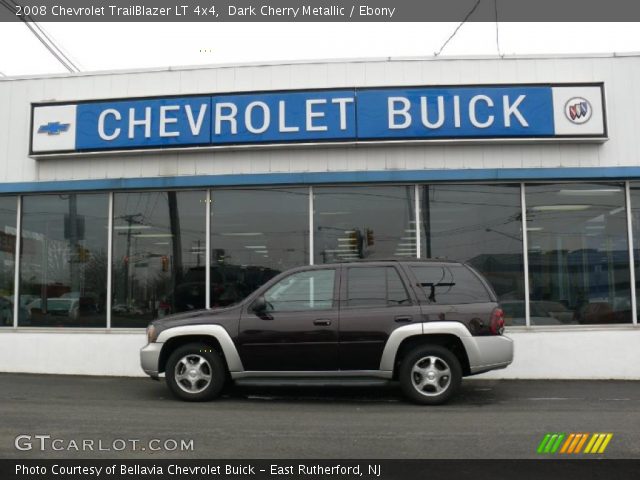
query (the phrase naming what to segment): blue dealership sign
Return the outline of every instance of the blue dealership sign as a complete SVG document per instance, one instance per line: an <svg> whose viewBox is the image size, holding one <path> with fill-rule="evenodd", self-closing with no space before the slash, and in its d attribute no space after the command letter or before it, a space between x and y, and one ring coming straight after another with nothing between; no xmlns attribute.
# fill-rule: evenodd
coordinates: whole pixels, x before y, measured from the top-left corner
<svg viewBox="0 0 640 480"><path fill-rule="evenodd" d="M364 139L478 138L483 137L505 138L512 137L545 137L554 135L554 123L551 87L463 87L459 88L416 88L397 90L366 90L358 93L358 137Z"/></svg>
<svg viewBox="0 0 640 480"><path fill-rule="evenodd" d="M189 98L157 99L108 102L82 103L77 105L76 150L124 149L135 148L205 145L211 142L211 134L210 97L191 97Z"/></svg>
<svg viewBox="0 0 640 480"><path fill-rule="evenodd" d="M606 139L602 84L528 85L361 88L301 91L267 92L91 101L73 103L33 104L32 111L31 155L36 156L87 152L164 149L298 143L351 143L433 141L544 139Z"/></svg>

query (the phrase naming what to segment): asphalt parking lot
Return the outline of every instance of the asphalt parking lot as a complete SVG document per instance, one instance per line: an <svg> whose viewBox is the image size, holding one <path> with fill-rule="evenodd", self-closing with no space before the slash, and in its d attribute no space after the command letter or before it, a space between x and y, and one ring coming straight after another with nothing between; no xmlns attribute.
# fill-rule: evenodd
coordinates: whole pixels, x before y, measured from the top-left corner
<svg viewBox="0 0 640 480"><path fill-rule="evenodd" d="M254 458L394 459L407 458L540 458L535 449L547 432L610 432L614 435L605 453L594 457L640 459L640 382L608 381L521 381L465 380L460 395L446 406L424 407L406 403L396 386L370 388L295 388L237 387L229 389L221 400L205 403L184 403L173 399L163 383L149 379L15 374L1 373L0 378L0 458L206 458L231 459ZM161 450L140 449L151 439L194 441L188 451L172 450L173 445L153 444ZM17 450L14 439L20 435L30 436L20 445L28 450ZM35 435L49 435L43 451ZM82 440L94 440L93 448L83 451ZM120 450L122 443L113 443L118 439L126 441L126 448ZM54 439L59 450L52 450L50 441ZM133 450L131 439L140 439Z"/></svg>

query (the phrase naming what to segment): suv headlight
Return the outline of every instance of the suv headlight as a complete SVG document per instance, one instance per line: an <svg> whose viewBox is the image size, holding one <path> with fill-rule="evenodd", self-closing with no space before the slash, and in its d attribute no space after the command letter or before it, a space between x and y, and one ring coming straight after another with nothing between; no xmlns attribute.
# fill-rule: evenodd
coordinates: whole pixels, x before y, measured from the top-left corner
<svg viewBox="0 0 640 480"><path fill-rule="evenodd" d="M155 326L151 323L147 328L146 332L147 336L148 343L154 343L156 340L158 335Z"/></svg>

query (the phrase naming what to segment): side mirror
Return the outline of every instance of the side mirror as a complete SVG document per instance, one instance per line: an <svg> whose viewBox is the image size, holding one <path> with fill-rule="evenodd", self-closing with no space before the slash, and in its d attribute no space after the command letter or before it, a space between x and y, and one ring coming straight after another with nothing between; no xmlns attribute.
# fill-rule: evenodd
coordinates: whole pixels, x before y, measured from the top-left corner
<svg viewBox="0 0 640 480"><path fill-rule="evenodd" d="M255 313L258 314L262 314L266 312L267 308L267 304L266 299L262 296L258 296L253 302L251 306L251 310Z"/></svg>

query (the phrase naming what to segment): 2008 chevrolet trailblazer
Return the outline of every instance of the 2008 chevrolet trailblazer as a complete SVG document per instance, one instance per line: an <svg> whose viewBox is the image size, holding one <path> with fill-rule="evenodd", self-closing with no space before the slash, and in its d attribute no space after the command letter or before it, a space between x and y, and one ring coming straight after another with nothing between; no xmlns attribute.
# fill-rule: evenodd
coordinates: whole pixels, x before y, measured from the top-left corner
<svg viewBox="0 0 640 480"><path fill-rule="evenodd" d="M513 358L513 342L503 335L504 320L494 292L485 279L468 265L454 262L413 260L360 262L299 267L280 274L239 303L225 308L176 315L153 321L147 329L148 343L141 351L141 365L147 374L156 379L165 371L168 387L179 399L196 401L218 397L227 381L290 384L368 383L378 381L398 380L406 396L420 404L438 404L447 401L457 390L463 377L509 366Z"/></svg>

